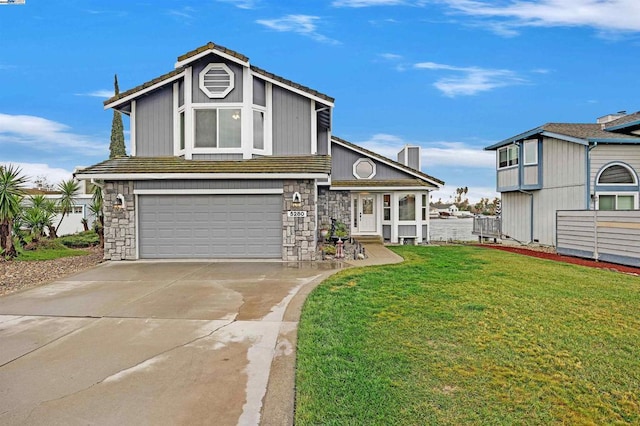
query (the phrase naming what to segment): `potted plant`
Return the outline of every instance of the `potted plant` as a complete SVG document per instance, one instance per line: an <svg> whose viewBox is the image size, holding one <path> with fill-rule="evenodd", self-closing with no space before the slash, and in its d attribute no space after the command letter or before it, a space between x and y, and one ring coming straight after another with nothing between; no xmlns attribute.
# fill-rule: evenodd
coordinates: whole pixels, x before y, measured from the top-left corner
<svg viewBox="0 0 640 426"><path fill-rule="evenodd" d="M336 221L335 225L335 229L333 237L337 237L337 238L340 242L342 239L347 237L348 235L347 225L345 223Z"/></svg>

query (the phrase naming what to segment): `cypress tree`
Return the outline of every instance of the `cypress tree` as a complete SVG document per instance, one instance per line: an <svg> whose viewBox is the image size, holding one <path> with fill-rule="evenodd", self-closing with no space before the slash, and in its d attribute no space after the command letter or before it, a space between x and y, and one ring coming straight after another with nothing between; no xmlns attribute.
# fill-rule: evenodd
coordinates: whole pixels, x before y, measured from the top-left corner
<svg viewBox="0 0 640 426"><path fill-rule="evenodd" d="M124 132L122 118L120 112L114 109L113 114L110 148L110 159L115 157L126 156L126 151L124 139ZM119 89L117 75L116 73L114 80L114 86L115 96L119 95Z"/></svg>

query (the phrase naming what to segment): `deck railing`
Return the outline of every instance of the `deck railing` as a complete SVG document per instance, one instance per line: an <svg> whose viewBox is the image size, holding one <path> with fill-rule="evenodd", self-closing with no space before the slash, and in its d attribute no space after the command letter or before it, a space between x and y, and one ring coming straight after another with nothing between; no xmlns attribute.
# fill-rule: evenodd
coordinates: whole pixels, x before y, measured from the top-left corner
<svg viewBox="0 0 640 426"><path fill-rule="evenodd" d="M499 217L476 216L473 220L473 229L472 233L482 238L500 238L501 234L501 218Z"/></svg>

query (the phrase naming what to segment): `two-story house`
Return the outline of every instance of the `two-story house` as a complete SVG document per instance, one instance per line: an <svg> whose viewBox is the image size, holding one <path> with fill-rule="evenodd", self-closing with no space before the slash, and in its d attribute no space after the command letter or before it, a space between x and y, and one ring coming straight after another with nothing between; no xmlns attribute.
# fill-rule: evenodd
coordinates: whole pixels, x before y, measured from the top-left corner
<svg viewBox="0 0 640 426"><path fill-rule="evenodd" d="M149 258L273 258L288 261L315 260L319 226L330 225L332 219L347 223L352 236L371 235L392 242L422 242L428 239L428 193L443 186L443 182L420 171L420 148L407 146L399 154L396 162L331 135L334 98L251 65L248 57L211 42L179 57L172 71L107 100L104 108L113 108L130 117L131 155L106 161L82 170L75 176L102 186L105 200L105 258L113 260Z"/></svg>
<svg viewBox="0 0 640 426"><path fill-rule="evenodd" d="M623 112L600 117L596 123L548 123L485 148L496 152L497 191L501 193L502 203L502 233L504 238L511 238L524 243L536 242L545 245L556 245L556 211L561 210L630 210L639 208L640 189L638 177L640 172L640 112L629 114Z"/></svg>

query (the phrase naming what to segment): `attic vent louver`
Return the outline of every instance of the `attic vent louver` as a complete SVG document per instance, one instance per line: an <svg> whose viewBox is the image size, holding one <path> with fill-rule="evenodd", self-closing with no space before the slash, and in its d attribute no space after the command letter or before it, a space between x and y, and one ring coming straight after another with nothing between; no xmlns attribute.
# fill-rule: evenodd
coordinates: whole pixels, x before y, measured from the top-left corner
<svg viewBox="0 0 640 426"><path fill-rule="evenodd" d="M234 89L234 75L230 68L226 64L220 63L213 63L206 66L199 74L199 88L210 98L223 98Z"/></svg>

